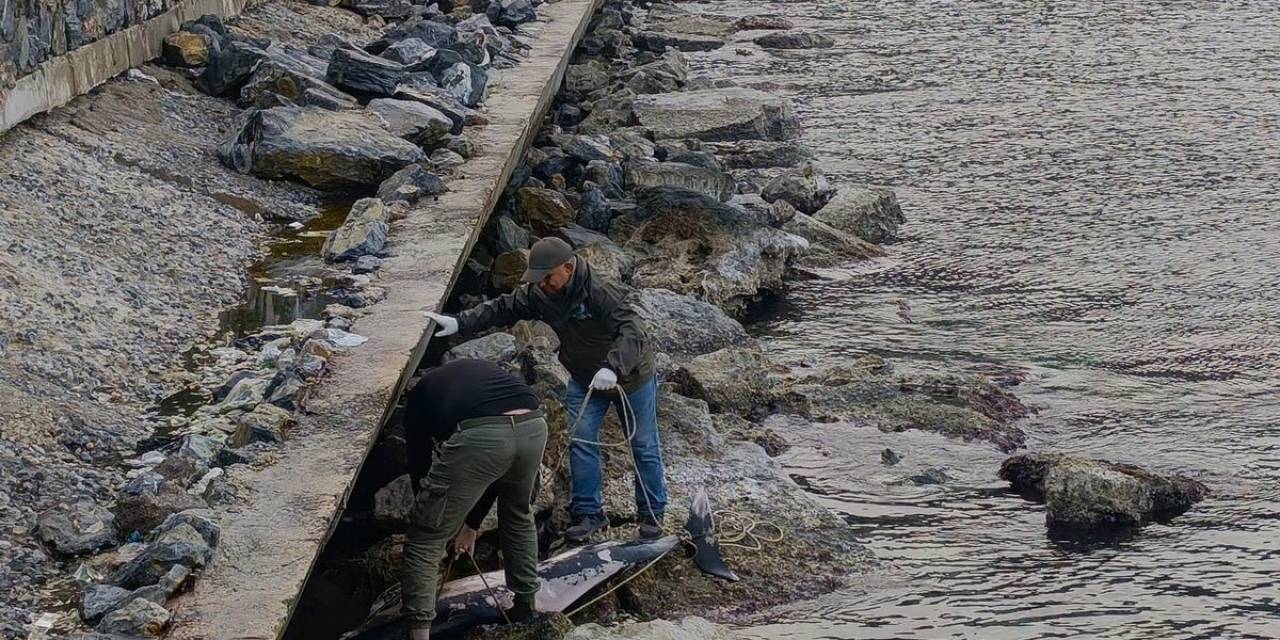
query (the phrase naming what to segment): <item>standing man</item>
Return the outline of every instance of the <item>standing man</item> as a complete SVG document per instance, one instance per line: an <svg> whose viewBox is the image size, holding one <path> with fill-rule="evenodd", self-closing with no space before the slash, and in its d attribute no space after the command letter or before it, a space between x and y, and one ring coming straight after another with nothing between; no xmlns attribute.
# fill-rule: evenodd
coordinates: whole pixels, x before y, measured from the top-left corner
<svg viewBox="0 0 1280 640"><path fill-rule="evenodd" d="M594 275L586 261L576 257L570 245L557 238L544 238L532 245L523 287L464 312L456 318L428 313L440 328L436 335L467 334L498 326L507 326L523 319L540 320L554 328L560 340L559 359L571 375L565 400L571 421L578 420L570 448L573 525L564 533L569 540L582 541L609 524L603 510L603 468L598 442L600 427L611 404L621 419L635 430L630 444L637 468L635 494L642 538L660 537L667 498L657 421L657 387L652 354L640 319L627 301L628 292L616 283ZM626 397L631 411L624 413L622 394ZM588 388L592 389L590 401L583 407Z"/></svg>
<svg viewBox="0 0 1280 640"><path fill-rule="evenodd" d="M427 640L435 616L439 567L448 540L458 533L458 548L470 552L476 530L496 498L498 506L500 545L505 558L506 585L514 595L515 605L507 617L524 621L534 612L534 598L539 586L537 571L537 531L531 506L547 438L547 428L537 396L524 381L487 361L461 358L427 372L409 394L405 418L405 441L416 497L405 547L402 580L403 614L410 628L410 640Z"/></svg>

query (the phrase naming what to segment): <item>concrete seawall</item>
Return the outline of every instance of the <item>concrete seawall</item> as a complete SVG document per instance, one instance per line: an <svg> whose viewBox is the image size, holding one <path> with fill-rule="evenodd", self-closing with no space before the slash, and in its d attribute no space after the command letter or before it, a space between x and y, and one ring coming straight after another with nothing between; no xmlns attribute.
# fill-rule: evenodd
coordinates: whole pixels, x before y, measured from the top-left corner
<svg viewBox="0 0 1280 640"><path fill-rule="evenodd" d="M177 600L171 637L185 639L232 638L278 638L283 632L316 559L331 534L367 454L429 339L424 311L441 307L489 214L555 96L571 54L601 0L564 0L539 7L539 23L529 25L531 53L517 68L497 72L492 79L486 113L489 123L470 134L480 150L449 183L450 192L418 207L392 228L388 259L383 263L378 285L386 288L389 296L351 329L371 339L361 348L337 359L335 373L312 392L307 415L301 417L288 446L272 466L255 470L240 467L232 473L234 482L248 488L248 496L221 513L223 541L213 562L192 592Z"/></svg>
<svg viewBox="0 0 1280 640"><path fill-rule="evenodd" d="M184 0L168 10L138 24L44 61L32 71L18 78L12 88L0 90L0 135L32 116L61 106L117 75L160 56L164 38L179 29L184 22L209 14L224 17L238 15L251 0ZM4 3L7 11L17 11L8 3Z"/></svg>

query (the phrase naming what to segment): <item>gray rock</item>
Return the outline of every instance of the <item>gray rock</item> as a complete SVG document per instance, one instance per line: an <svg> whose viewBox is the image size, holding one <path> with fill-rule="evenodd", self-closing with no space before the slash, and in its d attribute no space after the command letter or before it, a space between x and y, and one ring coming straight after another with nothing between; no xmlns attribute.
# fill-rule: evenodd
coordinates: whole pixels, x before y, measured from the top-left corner
<svg viewBox="0 0 1280 640"><path fill-rule="evenodd" d="M953 479L943 469L931 467L925 469L919 473L909 476L906 481L919 486L945 484Z"/></svg>
<svg viewBox="0 0 1280 640"><path fill-rule="evenodd" d="M134 599L106 615L98 625L97 630L101 633L116 633L132 636L159 637L167 626L171 616L164 607L142 598Z"/></svg>
<svg viewBox="0 0 1280 640"><path fill-rule="evenodd" d="M638 94L670 93L684 88L688 79L688 59L679 51L668 51L660 59L639 66L630 71L625 86Z"/></svg>
<svg viewBox="0 0 1280 640"><path fill-rule="evenodd" d="M392 44L380 55L387 59L408 66L426 65L434 56L438 50L428 45L419 38L409 38Z"/></svg>
<svg viewBox="0 0 1280 640"><path fill-rule="evenodd" d="M233 433L228 442L233 448L240 448L248 444L257 442L276 443L284 442L284 432L294 419L292 413L277 406L265 402L237 419L236 433Z"/></svg>
<svg viewBox="0 0 1280 640"><path fill-rule="evenodd" d="M689 397L705 400L713 412L735 414L748 417L763 417L776 399L781 389L780 383L770 372L770 362L759 349L735 347L730 347L695 357L677 369L670 379L678 386L681 393Z"/></svg>
<svg viewBox="0 0 1280 640"><path fill-rule="evenodd" d="M727 141L747 139L790 140L799 134L800 126L787 99L752 89L738 88L724 88L707 90L637 96L630 107L641 125L651 130L657 139L679 139L692 138L708 141Z"/></svg>
<svg viewBox="0 0 1280 640"><path fill-rule="evenodd" d="M395 135L419 146L430 147L436 145L449 136L453 126L452 120L436 109L417 101L392 99L375 99L368 104L368 108L382 118L387 130Z"/></svg>
<svg viewBox="0 0 1280 640"><path fill-rule="evenodd" d="M111 577L111 583L124 588L134 589L155 584L164 578L173 566L180 565L191 569L205 566L212 557L212 550L198 531L187 523L180 523L163 533L150 543L142 553L119 568Z"/></svg>
<svg viewBox="0 0 1280 640"><path fill-rule="evenodd" d="M618 129L633 124L634 115L633 106L634 99L633 92L628 91L624 94L613 94L591 103L588 116L579 123L578 129L580 133L589 134L597 133L608 134Z"/></svg>
<svg viewBox="0 0 1280 640"><path fill-rule="evenodd" d="M415 4L409 0L350 0L349 5L352 10L364 16L377 16L387 19L403 19L412 16Z"/></svg>
<svg viewBox="0 0 1280 640"><path fill-rule="evenodd" d="M341 48L353 48L353 45L346 38L336 33L331 32L323 35L315 42L311 45L307 47L307 52L319 60L326 61L331 58L334 50Z"/></svg>
<svg viewBox="0 0 1280 640"><path fill-rule="evenodd" d="M204 93L214 96L223 96L239 89L254 72L262 59L266 57L266 52L261 49L244 42L234 41L216 53L201 75L195 81L196 87Z"/></svg>
<svg viewBox="0 0 1280 640"><path fill-rule="evenodd" d="M650 160L655 157L656 145L641 134L635 131L624 130L611 133L610 138L614 147L618 149L627 161Z"/></svg>
<svg viewBox="0 0 1280 640"><path fill-rule="evenodd" d="M335 49L325 76L335 86L365 95L386 97L395 95L396 91L407 72L402 64L355 49Z"/></svg>
<svg viewBox="0 0 1280 640"><path fill-rule="evenodd" d="M326 261L338 261L353 260L365 255L381 253L389 232L389 214L381 199L375 198L363 198L354 204L342 226L330 234L323 247L322 253Z"/></svg>
<svg viewBox="0 0 1280 640"><path fill-rule="evenodd" d="M537 16L533 3L529 0L491 0L486 15L494 24L510 28L515 28L521 24L535 20Z"/></svg>
<svg viewBox="0 0 1280 640"><path fill-rule="evenodd" d="M713 151L721 162L730 169L755 169L799 166L813 159L813 153L808 147L792 142L779 142L763 140L742 140L731 142L716 142L708 143L708 148Z"/></svg>
<svg viewBox="0 0 1280 640"><path fill-rule="evenodd" d="M630 162L625 169L625 181L628 189L637 190L658 187L677 187L705 194L727 202L736 192L736 184L732 177L722 171L675 162Z"/></svg>
<svg viewBox="0 0 1280 640"><path fill-rule="evenodd" d="M251 409L259 403L264 401L272 383L273 376L267 375L257 375L242 378L233 386L219 405L219 410L224 413L237 409Z"/></svg>
<svg viewBox="0 0 1280 640"><path fill-rule="evenodd" d="M589 60L582 64L569 65L566 69L563 84L565 90L581 95L587 94L607 87L610 81L608 65L598 60Z"/></svg>
<svg viewBox="0 0 1280 640"><path fill-rule="evenodd" d="M585 228L601 232L607 232L612 215L604 194L600 189L595 187L594 183L585 182L579 197L576 218L577 224Z"/></svg>
<svg viewBox="0 0 1280 640"><path fill-rule="evenodd" d="M407 529L414 504L414 494L412 480L409 474L404 474L375 492L372 512L375 523L383 530L389 532L401 532Z"/></svg>
<svg viewBox="0 0 1280 640"><path fill-rule="evenodd" d="M223 384L213 391L212 398L215 402L222 402L239 383L244 380L255 376L256 372L248 369L242 369L232 373Z"/></svg>
<svg viewBox="0 0 1280 640"><path fill-rule="evenodd" d="M675 33L663 31L651 31L643 30L634 34L632 38L636 47L644 51L649 51L655 53L663 53L669 49L690 52L709 51L723 47L725 42L722 38L704 35Z"/></svg>
<svg viewBox="0 0 1280 640"><path fill-rule="evenodd" d="M447 192L447 186L441 178L429 172L419 164L413 164L405 167L382 183L378 188L377 197L389 205L395 202L407 202L411 204L426 196L434 196Z"/></svg>
<svg viewBox="0 0 1280 640"><path fill-rule="evenodd" d="M620 164L596 160L589 162L583 170L582 176L584 183L589 181L601 189L608 198L625 198L626 194L624 190L625 180L625 173Z"/></svg>
<svg viewBox="0 0 1280 640"><path fill-rule="evenodd" d="M868 242L877 243L887 242L895 238L899 225L906 221L893 190L864 186L845 186L838 195L813 216L818 220L852 234Z"/></svg>
<svg viewBox="0 0 1280 640"><path fill-rule="evenodd" d="M761 192L761 197L766 201L771 203L781 200L785 200L801 212L813 215L825 206L836 195L836 189L816 168L812 163L807 163L801 169L784 173L774 178Z"/></svg>
<svg viewBox="0 0 1280 640"><path fill-rule="evenodd" d="M117 533L113 515L110 511L87 498L81 498L75 502L42 513L37 520L36 534L40 539L60 553L70 555L84 554L117 543Z"/></svg>
<svg viewBox="0 0 1280 640"><path fill-rule="evenodd" d="M498 217L496 224L495 236L495 250L499 253L528 249L530 245L530 236L528 232L508 216L503 215Z"/></svg>
<svg viewBox="0 0 1280 640"><path fill-rule="evenodd" d="M164 482L155 490L148 488L135 494L125 493L118 497L114 510L117 529L126 535L135 531L145 533L160 525L169 515L190 509L198 509L207 507L203 500L189 494L181 487L169 482Z"/></svg>
<svg viewBox="0 0 1280 640"><path fill-rule="evenodd" d="M552 137L552 142L558 147L564 151L566 155L585 165L593 161L601 161L609 163L618 163L622 158L621 154L613 148L609 136L599 135L558 135Z"/></svg>
<svg viewBox="0 0 1280 640"><path fill-rule="evenodd" d="M80 615L85 622L91 625L96 625L104 616L118 608L133 597L131 591L113 585L97 584L89 584L82 589L79 609Z"/></svg>
<svg viewBox="0 0 1280 640"><path fill-rule="evenodd" d="M498 332L467 341L447 351L442 357L442 361L446 362L459 359L478 359L498 363L503 363L513 361L516 355L516 349L515 338L510 333Z"/></svg>
<svg viewBox="0 0 1280 640"><path fill-rule="evenodd" d="M999 475L1025 498L1046 504L1046 524L1050 529L1070 532L1141 526L1154 521L1164 521L1180 515L1209 494L1207 487L1196 480L1179 475L1155 473L1134 465L1079 458L1057 454L1028 454L1008 458L1001 466Z"/></svg>
<svg viewBox="0 0 1280 640"><path fill-rule="evenodd" d="M727 347L746 344L751 340L742 325L712 304L664 289L642 289L633 302L633 307L644 322L654 346L659 351L677 355L695 355L710 352Z"/></svg>
<svg viewBox="0 0 1280 640"><path fill-rule="evenodd" d="M438 49L447 48L457 42L457 29L444 22L420 18L410 18L386 33L383 38L367 46L366 50L375 54L380 53L393 43L408 39L417 39L428 46Z"/></svg>
<svg viewBox="0 0 1280 640"><path fill-rule="evenodd" d="M449 150L464 158L468 159L476 155L478 151L477 146L471 139L465 136L457 135L451 135L445 146Z"/></svg>
<svg viewBox="0 0 1280 640"><path fill-rule="evenodd" d="M283 377L274 388L268 400L269 405L277 407L290 412L300 410L307 389L305 381L295 371L283 375ZM375 303L385 296L385 289L371 287L365 291L360 293L367 304L354 306L364 306ZM258 412L263 407L268 405L260 405L253 411Z"/></svg>
<svg viewBox="0 0 1280 640"><path fill-rule="evenodd" d="M207 509L189 509L169 516L152 532L151 538L156 539L181 525L188 525L198 532L209 547L214 547L218 544L220 536L220 526L213 512Z"/></svg>
<svg viewBox="0 0 1280 640"><path fill-rule="evenodd" d="M350 111L334 112L316 108L281 107L248 112L219 151L222 160L236 170L266 178L296 178L316 188L325 189L360 188L378 184L404 166L421 161L425 155L418 147L385 131L380 118L371 113Z"/></svg>
<svg viewBox="0 0 1280 640"><path fill-rule="evenodd" d="M512 290L522 284L522 275L528 269L529 251L525 250L514 250L494 257L490 271L491 281L494 288L504 291Z"/></svg>
<svg viewBox="0 0 1280 640"><path fill-rule="evenodd" d="M835 45L835 41L830 37L823 34L806 31L781 31L763 35L754 39L755 43L762 47L776 49L803 49L830 48Z"/></svg>
<svg viewBox="0 0 1280 640"><path fill-rule="evenodd" d="M375 272L379 270L382 262L380 258L365 255L358 258L352 268L352 272L356 274L365 274Z"/></svg>
<svg viewBox="0 0 1280 640"><path fill-rule="evenodd" d="M773 203L767 202L757 194L740 194L733 197L729 202L733 206L739 208L743 213L744 217L758 224L774 227L782 227L797 215L796 209L784 200L779 200ZM796 234L805 237L803 234Z"/></svg>
<svg viewBox="0 0 1280 640"><path fill-rule="evenodd" d="M440 77L440 85L446 92L465 106L474 107L480 104L484 99L488 81L488 75L481 67L465 62L459 62L446 69Z"/></svg>
<svg viewBox="0 0 1280 640"><path fill-rule="evenodd" d="M223 445L217 440L207 436L193 434L182 437L177 454L189 458L205 467L214 466L220 449Z"/></svg>

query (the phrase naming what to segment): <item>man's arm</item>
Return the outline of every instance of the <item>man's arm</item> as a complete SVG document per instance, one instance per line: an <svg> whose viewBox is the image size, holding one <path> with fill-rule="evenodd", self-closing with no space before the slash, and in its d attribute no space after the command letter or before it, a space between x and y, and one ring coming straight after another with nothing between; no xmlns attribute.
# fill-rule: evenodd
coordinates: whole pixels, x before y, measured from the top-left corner
<svg viewBox="0 0 1280 640"><path fill-rule="evenodd" d="M457 316L460 334L472 334L493 327L507 327L522 319L535 319L529 300L527 286L522 286L509 293L503 295L463 312Z"/></svg>
<svg viewBox="0 0 1280 640"><path fill-rule="evenodd" d="M612 346L607 355L608 366L620 377L629 374L641 364L646 346L647 336L642 320L633 308L631 301L632 293L620 285L610 282L599 284L597 302L598 308L595 312L604 318L613 338Z"/></svg>

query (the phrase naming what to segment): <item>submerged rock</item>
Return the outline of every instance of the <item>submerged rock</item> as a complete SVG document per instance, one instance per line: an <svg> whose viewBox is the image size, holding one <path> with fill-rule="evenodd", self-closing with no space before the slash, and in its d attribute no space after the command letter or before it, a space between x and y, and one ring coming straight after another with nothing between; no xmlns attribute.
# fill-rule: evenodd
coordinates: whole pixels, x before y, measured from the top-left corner
<svg viewBox="0 0 1280 640"><path fill-rule="evenodd" d="M40 514L35 532L39 538L60 553L70 555L84 554L114 544L118 541L114 515L106 508L89 499L85 498Z"/></svg>
<svg viewBox="0 0 1280 640"><path fill-rule="evenodd" d="M868 242L881 243L894 239L900 224L906 221L894 192L890 189L865 186L847 186L820 211L813 215L815 219L857 236Z"/></svg>
<svg viewBox="0 0 1280 640"><path fill-rule="evenodd" d="M717 37L697 34L675 33L663 31L639 31L633 35L633 40L637 48L655 53L662 53L670 49L689 52L710 51L723 47L726 41Z"/></svg>
<svg viewBox="0 0 1280 640"><path fill-rule="evenodd" d="M835 41L830 37L820 33L805 31L781 31L760 36L754 39L755 43L761 47L777 49L804 49L829 48L835 46Z"/></svg>
<svg viewBox="0 0 1280 640"><path fill-rule="evenodd" d="M644 321L650 339L658 351L676 355L694 355L708 353L726 347L748 343L750 339L743 326L715 305L664 289L641 289L632 301L633 308Z"/></svg>
<svg viewBox="0 0 1280 640"><path fill-rule="evenodd" d="M327 262L353 260L364 255L372 255L381 252L389 232L389 214L381 199L376 198L363 198L354 204L341 227L331 232L322 249L322 254Z"/></svg>
<svg viewBox="0 0 1280 640"><path fill-rule="evenodd" d="M651 130L657 139L676 139L693 138L706 141L727 141L747 139L789 140L799 135L800 125L787 99L756 90L743 88L725 88L675 93L668 93L637 96L630 107L641 125Z"/></svg>
<svg viewBox="0 0 1280 640"><path fill-rule="evenodd" d="M712 142L707 145L725 166L731 169L755 169L799 166L814 159L812 151L805 146L791 142L779 142L763 140L743 140L731 142Z"/></svg>
<svg viewBox="0 0 1280 640"><path fill-rule="evenodd" d="M1079 458L1058 454L1028 454L1008 458L1001 466L999 475L1024 497L1046 505L1046 524L1051 530L1082 531L1141 526L1154 521L1167 520L1182 514L1209 494L1207 487L1198 481L1179 475L1155 473L1134 465Z"/></svg>
<svg viewBox="0 0 1280 640"><path fill-rule="evenodd" d="M784 200L794 206L798 211L812 215L824 207L836 195L836 189L812 163L807 163L800 170L781 174L769 182L759 195L766 201L772 203L780 200Z"/></svg>
<svg viewBox="0 0 1280 640"><path fill-rule="evenodd" d="M726 628L699 617L687 617L677 623L672 621L659 619L651 621L607 627L592 623L578 626L564 636L564 640L733 640L742 637Z"/></svg>
<svg viewBox="0 0 1280 640"><path fill-rule="evenodd" d="M248 112L239 126L233 129L232 136L218 151L225 163L238 171L268 178L297 178L314 187L322 189L360 188L378 184L404 166L423 160L424 152L416 146L385 131L379 118L372 114L352 111L336 112L315 108L280 107Z"/></svg>

